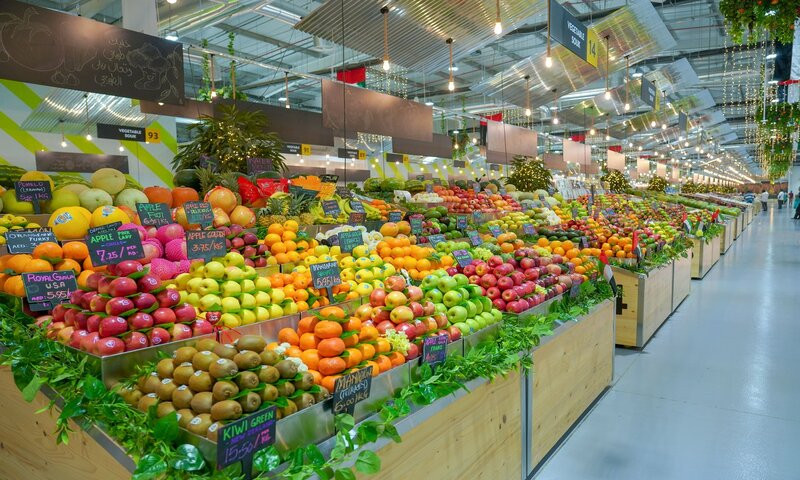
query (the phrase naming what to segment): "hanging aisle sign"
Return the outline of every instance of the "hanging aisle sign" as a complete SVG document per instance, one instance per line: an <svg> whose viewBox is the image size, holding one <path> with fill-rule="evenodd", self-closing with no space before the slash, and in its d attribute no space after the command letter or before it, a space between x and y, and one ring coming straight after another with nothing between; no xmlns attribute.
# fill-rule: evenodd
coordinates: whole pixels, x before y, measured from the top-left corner
<svg viewBox="0 0 800 480"><path fill-rule="evenodd" d="M688 117L685 113L681 112L680 114L679 112L679 127L680 131L686 134L688 129Z"/></svg>
<svg viewBox="0 0 800 480"><path fill-rule="evenodd" d="M556 0L550 0L550 13L551 17L550 26L550 37L574 53L592 66L597 67L598 51L597 52L599 38L594 30L587 27L570 13Z"/></svg>
<svg viewBox="0 0 800 480"><path fill-rule="evenodd" d="M641 97L642 101L653 108L657 107L656 106L657 98L657 91L655 85L645 77L641 77Z"/></svg>

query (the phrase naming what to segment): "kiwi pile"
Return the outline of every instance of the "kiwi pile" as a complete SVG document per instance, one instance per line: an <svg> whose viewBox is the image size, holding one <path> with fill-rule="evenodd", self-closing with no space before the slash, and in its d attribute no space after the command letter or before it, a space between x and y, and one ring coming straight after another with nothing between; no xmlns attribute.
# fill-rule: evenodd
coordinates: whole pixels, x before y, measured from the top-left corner
<svg viewBox="0 0 800 480"><path fill-rule="evenodd" d="M326 388L315 385L313 376L307 372L299 372L297 363L267 349L265 339L256 335L246 335L239 338L234 345L221 344L212 339L200 339L195 346L185 346L177 349L171 358L166 358L158 362L155 371L138 379L135 386L118 389L126 402L144 412L155 406L158 418L171 414L177 414L180 426L194 433L216 441L219 428L226 423L270 405L276 405L277 418L282 418L323 400L330 395Z"/></svg>

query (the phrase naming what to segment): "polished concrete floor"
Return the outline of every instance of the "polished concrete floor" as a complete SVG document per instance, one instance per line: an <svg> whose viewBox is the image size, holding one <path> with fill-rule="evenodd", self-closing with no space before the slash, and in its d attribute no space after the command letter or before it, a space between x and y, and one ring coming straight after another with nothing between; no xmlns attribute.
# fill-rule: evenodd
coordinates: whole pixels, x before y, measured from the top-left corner
<svg viewBox="0 0 800 480"><path fill-rule="evenodd" d="M777 210L774 205L768 213L759 215L703 280L693 280L691 294L642 350L617 349L614 383L534 478L538 480L740 480L800 480L800 221L791 220L788 210Z"/></svg>

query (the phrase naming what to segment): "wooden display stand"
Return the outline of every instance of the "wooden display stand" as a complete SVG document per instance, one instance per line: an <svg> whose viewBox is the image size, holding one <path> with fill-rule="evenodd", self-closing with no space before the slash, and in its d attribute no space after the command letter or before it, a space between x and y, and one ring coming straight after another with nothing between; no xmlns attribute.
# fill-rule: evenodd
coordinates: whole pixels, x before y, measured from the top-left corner
<svg viewBox="0 0 800 480"><path fill-rule="evenodd" d="M530 438L529 447L530 471L534 470L554 448L583 414L610 384L613 378L614 352L614 301L607 300L576 322L568 322L557 329L553 336L544 338L541 345L533 351L533 381L529 396ZM519 478L510 476L493 475L489 478ZM441 477L446 478L484 478L472 475L467 477Z"/></svg>
<svg viewBox="0 0 800 480"><path fill-rule="evenodd" d="M736 226L735 219L727 219L722 225L724 229L723 233L720 238L721 238L720 247L720 255L725 254L727 250L731 247L734 241L734 233Z"/></svg>
<svg viewBox="0 0 800 480"><path fill-rule="evenodd" d="M57 445L55 437L57 410L38 414L34 412L49 405L49 399L40 391L31 403L26 403L14 383L10 370L6 367L0 367L0 388L3 392L3 413L0 418L0 479L52 480L122 480L131 478L131 472L90 434L73 424L74 433L70 434L70 442L66 445ZM133 462L125 456L129 467L133 468ZM100 435L99 431L92 429Z"/></svg>
<svg viewBox="0 0 800 480"><path fill-rule="evenodd" d="M647 275L634 273L624 269L612 267L617 285L622 288L622 309L617 311L616 322L616 344L619 345L642 348L654 333L672 312L673 297L672 293L673 281L673 267L670 263L650 271Z"/></svg>
<svg viewBox="0 0 800 480"><path fill-rule="evenodd" d="M678 258L672 262L673 273L672 288L672 297L671 310L673 313L682 302L689 294L691 290L691 272L693 249L687 250L688 256L685 258Z"/></svg>
<svg viewBox="0 0 800 480"><path fill-rule="evenodd" d="M714 265L719 258L719 246L720 240L719 236L706 243L703 238L693 238L693 251L691 275L693 279L702 279ZM715 250L718 253L714 255Z"/></svg>

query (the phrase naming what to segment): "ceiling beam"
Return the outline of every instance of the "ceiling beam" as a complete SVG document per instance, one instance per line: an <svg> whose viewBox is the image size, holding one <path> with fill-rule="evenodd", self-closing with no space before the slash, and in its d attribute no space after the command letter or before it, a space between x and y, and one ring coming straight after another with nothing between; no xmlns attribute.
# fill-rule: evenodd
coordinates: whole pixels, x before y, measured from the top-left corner
<svg viewBox="0 0 800 480"><path fill-rule="evenodd" d="M274 66L274 67L287 70L292 68L292 66L286 63L282 62L267 60L263 60L255 55L249 54L242 52L237 52L235 56L243 59L270 65ZM206 49L226 55L228 55L227 49L215 44L209 43ZM202 40L185 37L184 36L183 41L186 50L186 44L198 46L202 45ZM243 62L239 67L244 64Z"/></svg>
<svg viewBox="0 0 800 480"><path fill-rule="evenodd" d="M215 27L229 33L233 33L259 41L271 44L275 46L318 58L322 58L328 55L309 48L294 44L250 30L224 23L214 25Z"/></svg>

